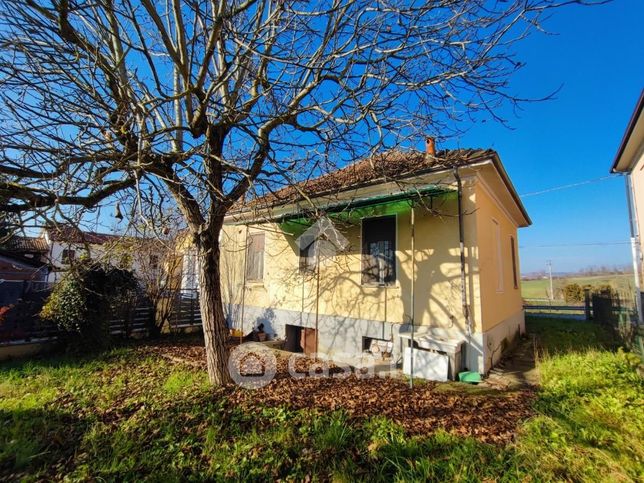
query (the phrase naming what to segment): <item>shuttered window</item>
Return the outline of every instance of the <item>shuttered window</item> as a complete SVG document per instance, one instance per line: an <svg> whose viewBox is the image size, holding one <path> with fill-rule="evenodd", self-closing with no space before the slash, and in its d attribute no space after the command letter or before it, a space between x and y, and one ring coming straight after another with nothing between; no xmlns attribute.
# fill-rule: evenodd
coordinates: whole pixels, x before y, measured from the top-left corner
<svg viewBox="0 0 644 483"><path fill-rule="evenodd" d="M362 220L362 284L368 284L391 285L395 283L396 277L396 262L395 258L396 244L396 220L395 216L366 219Z"/></svg>
<svg viewBox="0 0 644 483"><path fill-rule="evenodd" d="M264 264L264 256L265 236L263 232L249 235L247 250L247 257L246 276L248 281L258 281L263 280Z"/></svg>

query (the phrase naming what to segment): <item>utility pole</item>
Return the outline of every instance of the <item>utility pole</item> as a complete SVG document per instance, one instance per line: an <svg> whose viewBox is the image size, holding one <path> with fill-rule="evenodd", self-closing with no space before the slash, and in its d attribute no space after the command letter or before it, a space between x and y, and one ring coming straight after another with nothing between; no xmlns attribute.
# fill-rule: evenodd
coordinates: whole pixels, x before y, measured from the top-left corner
<svg viewBox="0 0 644 483"><path fill-rule="evenodd" d="M551 260L547 260L547 264L549 276L550 294L550 298L551 302L554 298L553 286L552 269L552 264Z"/></svg>

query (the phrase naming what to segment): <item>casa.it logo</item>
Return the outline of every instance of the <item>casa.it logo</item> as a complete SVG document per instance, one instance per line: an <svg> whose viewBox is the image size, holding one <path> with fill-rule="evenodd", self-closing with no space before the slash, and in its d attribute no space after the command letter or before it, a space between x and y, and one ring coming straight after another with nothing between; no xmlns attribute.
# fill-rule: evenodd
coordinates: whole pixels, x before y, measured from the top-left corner
<svg viewBox="0 0 644 483"><path fill-rule="evenodd" d="M345 353L336 353L333 361L326 358L321 354L309 354L293 353L284 361L285 365L281 367L282 377L290 377L294 379L315 378L324 378L345 379L352 375L359 379L370 379L376 377L384 378L391 377L396 367L396 362L392 359L388 366L382 364L382 360L371 354L362 354L360 363L354 366L340 361L352 359L352 355ZM259 343L250 342L237 346L231 351L228 363L229 374L235 383L245 389L261 389L275 379L278 371L277 358L273 350Z"/></svg>
<svg viewBox="0 0 644 483"><path fill-rule="evenodd" d="M274 353L264 345L257 343L246 343L236 347L231 351L228 362L229 373L234 382L241 387L248 389L259 389L270 383L274 378L277 371L277 361Z"/></svg>

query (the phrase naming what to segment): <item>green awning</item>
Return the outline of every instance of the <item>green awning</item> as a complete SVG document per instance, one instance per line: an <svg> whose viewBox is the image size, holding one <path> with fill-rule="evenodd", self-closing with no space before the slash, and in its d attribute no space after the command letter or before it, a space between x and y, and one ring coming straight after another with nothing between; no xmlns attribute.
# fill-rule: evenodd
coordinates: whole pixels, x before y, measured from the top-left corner
<svg viewBox="0 0 644 483"><path fill-rule="evenodd" d="M422 204L432 197L449 193L455 193L455 191L444 186L433 185L416 190L387 195L382 195L366 198L362 198L328 205L318 209L318 214L322 213L333 221L349 224L358 224L362 218L399 214L409 212L412 206ZM282 231L296 237L300 235L316 222L315 213L312 209L307 209L277 217L274 221L278 223Z"/></svg>

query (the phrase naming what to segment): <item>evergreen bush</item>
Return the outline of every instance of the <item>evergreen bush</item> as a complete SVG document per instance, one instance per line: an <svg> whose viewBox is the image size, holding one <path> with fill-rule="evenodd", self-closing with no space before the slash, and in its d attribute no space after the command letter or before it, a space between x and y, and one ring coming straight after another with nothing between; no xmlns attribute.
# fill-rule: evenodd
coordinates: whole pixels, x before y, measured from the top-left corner
<svg viewBox="0 0 644 483"><path fill-rule="evenodd" d="M40 314L42 318L53 321L67 336L68 348L73 351L97 351L108 347L111 341L109 323L110 319L118 314L125 308L130 307L136 298L137 282L133 272L87 259L75 264L54 287Z"/></svg>

